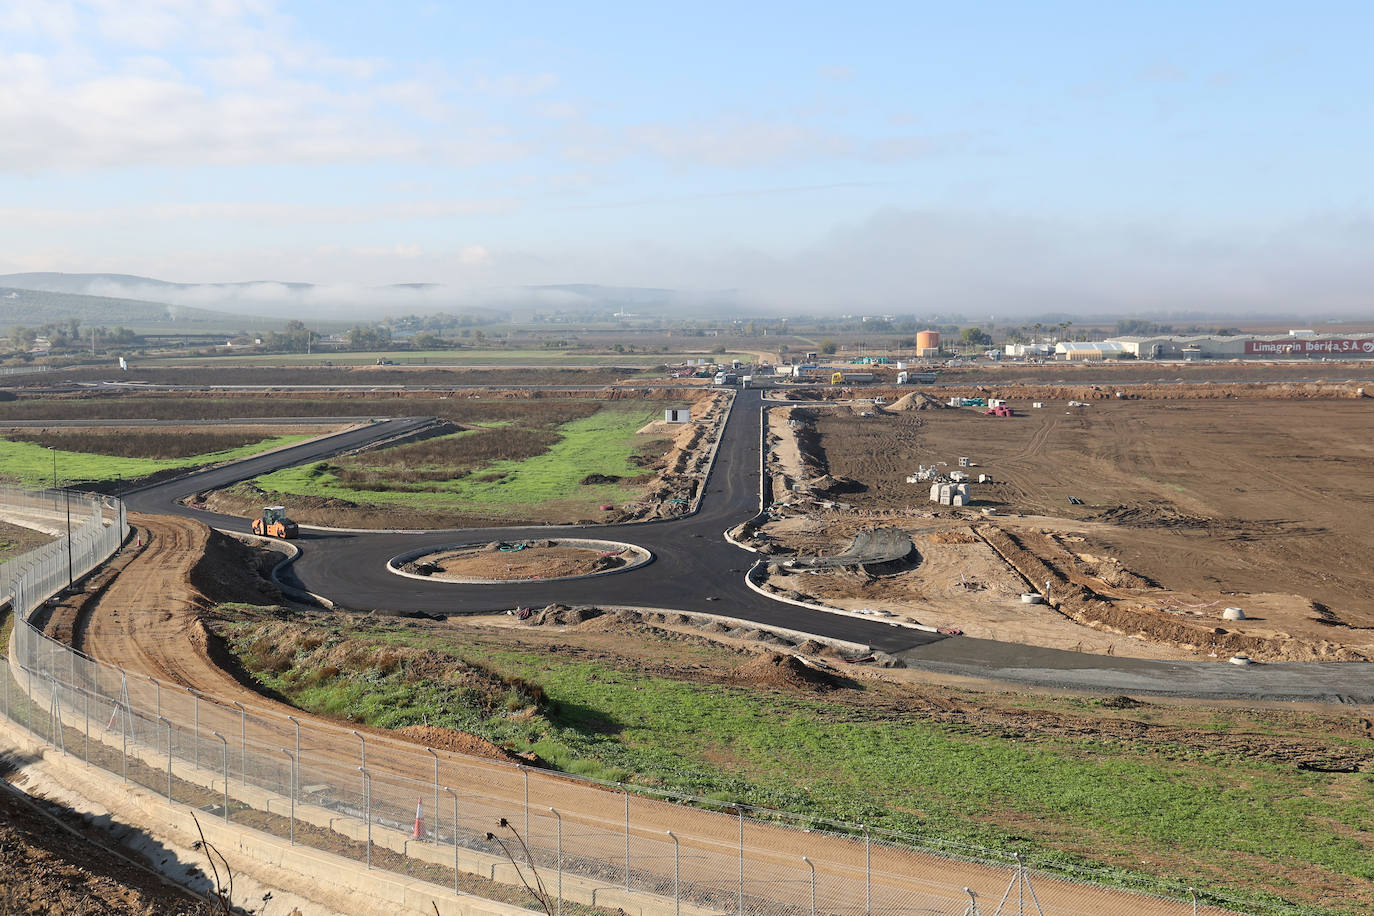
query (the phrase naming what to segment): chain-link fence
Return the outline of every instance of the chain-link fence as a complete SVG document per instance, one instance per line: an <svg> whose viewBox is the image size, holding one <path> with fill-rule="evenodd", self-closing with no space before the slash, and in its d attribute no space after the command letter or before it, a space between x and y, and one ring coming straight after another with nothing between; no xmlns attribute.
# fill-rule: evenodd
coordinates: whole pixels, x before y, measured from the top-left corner
<svg viewBox="0 0 1374 916"><path fill-rule="evenodd" d="M38 595L64 587L64 570L38 558L4 565L15 573L0 588L19 597L10 658L0 663L6 716L42 740L120 778L233 823L458 890L532 905L541 898L557 916L566 903L615 911L763 916L876 916L1002 914L1211 916L1242 911L1217 896L1163 884L1126 888L1118 876L1024 863L1003 854L771 811L576 778L498 760L479 759L293 716L289 707L233 703L98 662L42 634L23 621ZM122 510L94 500L83 511L91 546L72 549L82 573L118 548Z"/></svg>

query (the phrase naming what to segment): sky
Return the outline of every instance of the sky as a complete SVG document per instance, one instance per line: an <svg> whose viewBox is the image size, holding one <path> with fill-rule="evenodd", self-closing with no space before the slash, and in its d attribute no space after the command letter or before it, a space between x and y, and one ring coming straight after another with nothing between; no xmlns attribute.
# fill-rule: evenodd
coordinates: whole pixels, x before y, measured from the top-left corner
<svg viewBox="0 0 1374 916"><path fill-rule="evenodd" d="M0 271L120 272L183 282L283 280L362 290L387 283L436 282L475 301L527 284L584 283L722 291L757 309L1017 315L1046 312L1160 314L1187 312L1374 316L1374 54L1374 3L1154 2L635 3L277 2L270 0L8 0L0 6Z"/></svg>

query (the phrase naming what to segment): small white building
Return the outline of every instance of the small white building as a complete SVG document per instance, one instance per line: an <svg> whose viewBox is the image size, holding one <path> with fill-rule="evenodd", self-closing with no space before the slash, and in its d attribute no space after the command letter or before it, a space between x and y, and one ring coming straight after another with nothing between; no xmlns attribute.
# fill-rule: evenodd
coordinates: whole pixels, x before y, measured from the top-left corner
<svg viewBox="0 0 1374 916"><path fill-rule="evenodd" d="M670 408L665 410L665 422L679 424L691 422L690 408Z"/></svg>

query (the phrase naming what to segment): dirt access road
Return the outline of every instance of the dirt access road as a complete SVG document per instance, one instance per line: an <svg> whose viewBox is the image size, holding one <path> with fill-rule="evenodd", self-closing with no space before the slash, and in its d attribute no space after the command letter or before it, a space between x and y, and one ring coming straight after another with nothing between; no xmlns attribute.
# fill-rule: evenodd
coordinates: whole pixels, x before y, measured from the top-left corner
<svg viewBox="0 0 1374 916"><path fill-rule="evenodd" d="M141 516L132 521L148 534L148 546L112 583L81 629L81 646L96 658L203 692L197 711L203 729L229 730L239 713L227 704L238 701L252 712L251 742L268 746L289 744L295 730L285 717L294 713L302 722L308 765L302 778L347 787L357 781L358 742L353 726L302 713L246 688L216 663L199 615L210 600L199 584L217 586L231 593L217 598L252 596L241 558L211 539L203 524L184 518ZM509 762L423 748L376 729L356 728L366 739L367 766L373 774L374 805L405 811L438 762L441 784L469 787L464 809L479 803L493 824L499 815L517 821L523 806L524 774ZM865 849L862 842L777 828L751 821L744 844L749 894L774 900L780 893L795 897L804 878L801 856L809 855L832 897L831 906L863 906ZM633 798L635 861L661 871L673 858L665 830L678 835L693 878L732 886L738 854L739 821L731 816ZM878 845L872 851L874 899L954 909L968 901L959 889L969 885L988 898L1000 895L1010 879L1009 872ZM531 806L542 812L556 806L577 853L613 863L624 856L616 812L631 802L620 794L554 777L531 779ZM1036 881L1040 902L1063 916L1127 912L1144 916L1184 916L1185 905L1043 878ZM157 697L164 714L184 724L191 721L188 695L164 688ZM548 833L536 830L530 840L536 847L550 844ZM151 694L134 700L149 703Z"/></svg>

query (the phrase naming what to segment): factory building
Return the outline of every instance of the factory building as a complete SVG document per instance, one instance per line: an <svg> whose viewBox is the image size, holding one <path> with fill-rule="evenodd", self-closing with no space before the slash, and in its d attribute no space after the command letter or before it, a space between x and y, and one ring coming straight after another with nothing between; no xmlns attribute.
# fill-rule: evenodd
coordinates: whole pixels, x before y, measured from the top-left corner
<svg viewBox="0 0 1374 916"><path fill-rule="evenodd" d="M1071 343L1069 347L1100 347L1106 344L1119 345L1128 355L1141 359L1185 360L1193 359L1334 358L1374 358L1374 332L1321 338L1312 331L1292 331L1286 336L1264 335L1204 336L1132 336L1113 338L1103 343ZM1067 358L1057 354L1056 358Z"/></svg>
<svg viewBox="0 0 1374 916"><path fill-rule="evenodd" d="M1097 342L1085 342L1069 341L1056 344L1054 358L1058 360L1075 361L1101 361L1111 359L1119 359L1131 355L1124 344L1111 341Z"/></svg>

